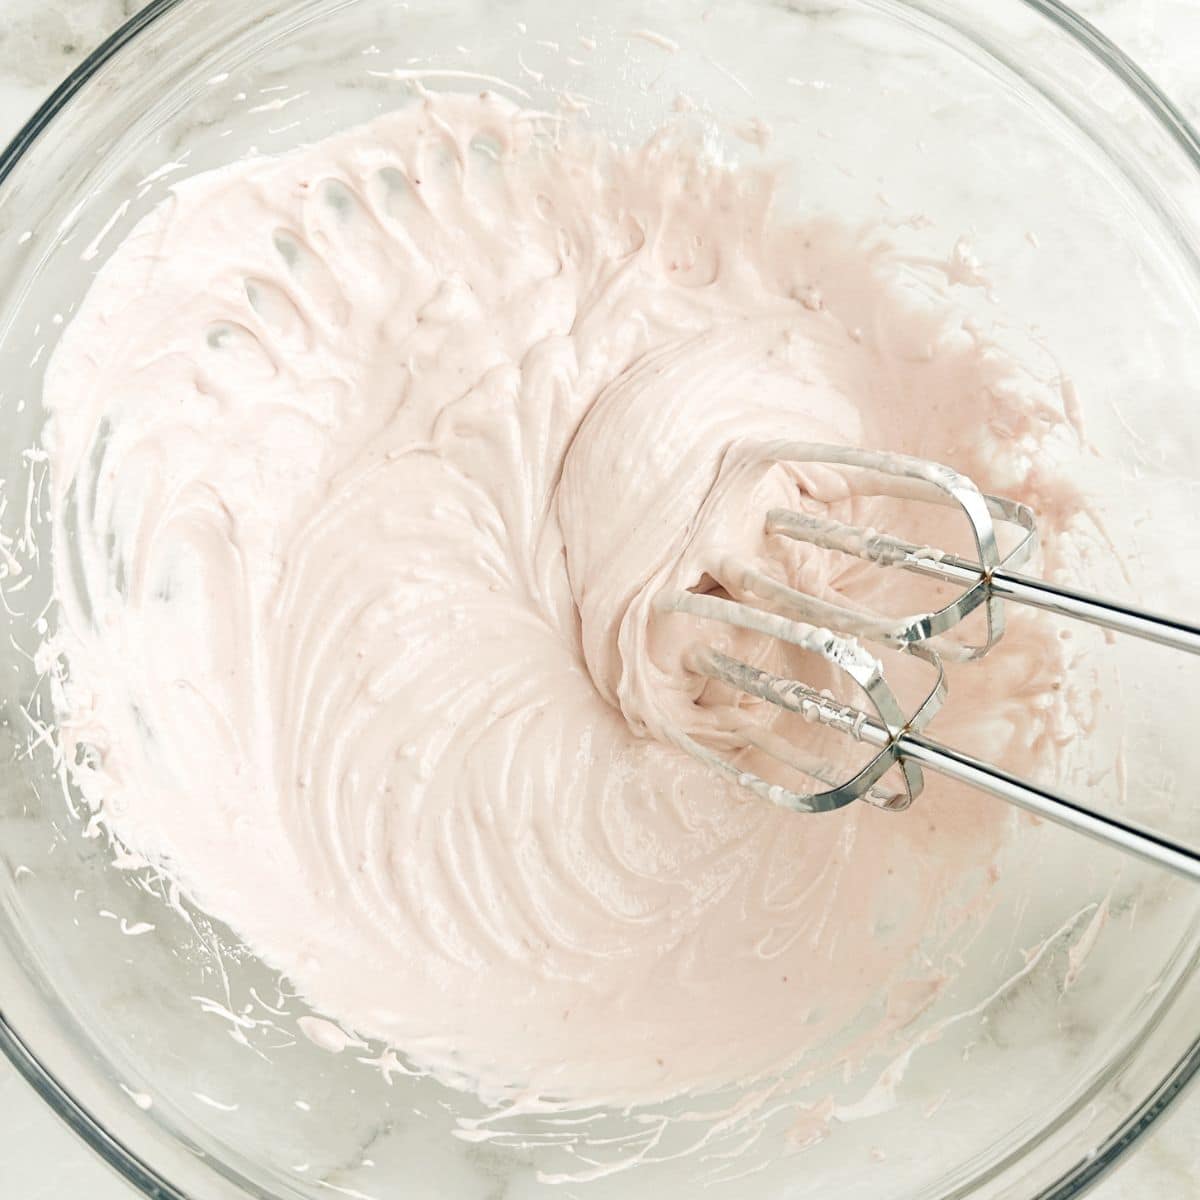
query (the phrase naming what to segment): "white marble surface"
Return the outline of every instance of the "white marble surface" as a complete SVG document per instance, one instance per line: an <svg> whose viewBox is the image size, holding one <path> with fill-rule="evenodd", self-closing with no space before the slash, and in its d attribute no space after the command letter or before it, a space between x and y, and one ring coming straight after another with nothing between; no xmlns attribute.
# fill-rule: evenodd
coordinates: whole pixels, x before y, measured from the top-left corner
<svg viewBox="0 0 1200 1200"><path fill-rule="evenodd" d="M142 0L0 0L0 141L6 141L58 81L102 38L141 6ZM6 1063L0 1060L0 1196L23 1200L76 1197L88 1200L135 1200L135 1191L114 1174L65 1128ZM1134 56L1194 121L1200 119L1200 0L1078 0L1077 7L1125 50ZM1090 1194L1093 1200L1189 1200L1200 1197L1200 1088L1193 1088L1160 1127Z"/></svg>

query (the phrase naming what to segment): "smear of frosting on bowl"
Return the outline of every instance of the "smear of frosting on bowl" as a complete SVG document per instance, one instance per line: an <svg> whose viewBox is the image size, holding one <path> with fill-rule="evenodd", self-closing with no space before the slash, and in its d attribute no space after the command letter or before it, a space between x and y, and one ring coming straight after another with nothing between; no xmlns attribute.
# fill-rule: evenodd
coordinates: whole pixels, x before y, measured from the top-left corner
<svg viewBox="0 0 1200 1200"><path fill-rule="evenodd" d="M780 812L715 776L659 736L668 719L705 740L776 718L689 672L686 647L728 635L653 605L663 587L738 589L746 563L808 590L882 608L896 601L893 575L764 535L768 506L816 507L869 524L872 508L831 471L773 464L755 449L782 438L864 444L947 461L989 487L1033 504L1051 536L1067 526L1074 498L1054 479L1077 447L1059 392L991 343L964 315L944 270L904 260L880 230L774 212L774 175L714 164L684 135L667 132L630 152L492 96L442 93L286 157L248 161L186 180L110 256L59 345L47 377L59 650L68 669L60 699L63 742L79 788L122 848L157 864L323 1013L317 1040L383 1039L419 1066L495 1095L628 1104L839 1060L854 1065L891 1046L954 976L955 951L990 898L990 869L1011 818L997 803L937 784L903 817L859 805L818 818ZM984 673L954 672L945 738L1050 771L1087 711L1059 685L1066 649L1019 612ZM737 651L765 663L781 651L740 641Z"/></svg>

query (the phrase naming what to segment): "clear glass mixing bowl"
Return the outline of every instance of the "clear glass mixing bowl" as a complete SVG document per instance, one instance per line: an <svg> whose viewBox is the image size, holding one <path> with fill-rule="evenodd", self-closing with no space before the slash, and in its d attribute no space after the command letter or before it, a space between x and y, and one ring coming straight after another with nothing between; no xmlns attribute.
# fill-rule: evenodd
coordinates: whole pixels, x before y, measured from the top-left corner
<svg viewBox="0 0 1200 1200"><path fill-rule="evenodd" d="M893 223L903 246L943 257L962 234L988 269L996 303L984 309L1074 381L1109 536L1128 553L1126 574L1083 560L1079 580L1158 608L1187 612L1200 576L1200 533L1190 520L1200 479L1200 147L1188 125L1125 57L1053 0L614 0L595 7L541 0L158 0L85 62L0 158L0 404L3 410L0 583L4 621L4 767L0 780L0 1045L49 1103L115 1167L151 1197L483 1197L692 1195L700 1184L713 1197L1064 1197L1076 1194L1142 1136L1200 1064L1200 893L1057 829L1021 827L1000 864L999 906L967 946L957 982L921 1021L943 1032L917 1052L892 1096L864 1095L861 1078L840 1084L843 1118L815 1145L798 1136L795 1109L755 1130L667 1105L650 1112L597 1113L568 1127L498 1114L489 1140L467 1137L484 1111L475 1099L377 1063L382 1048L350 1044L338 1055L296 1033L303 1006L227 931L212 925L147 871L114 869L111 850L75 814L53 750L51 703L36 652L48 618L45 463L37 451L42 371L61 329L120 236L182 177L248 153L282 151L406 102L416 76L428 87L494 87L551 110L569 93L583 119L629 142L668 119L680 94L695 101L715 154L790 164L787 203ZM1200 829L1193 779L1200 762L1187 664L1150 648L1112 645L1093 738L1123 741L1121 778L1088 776L1088 745L1076 747L1062 784L1186 837ZM765 151L736 135L754 117L774 131Z"/></svg>

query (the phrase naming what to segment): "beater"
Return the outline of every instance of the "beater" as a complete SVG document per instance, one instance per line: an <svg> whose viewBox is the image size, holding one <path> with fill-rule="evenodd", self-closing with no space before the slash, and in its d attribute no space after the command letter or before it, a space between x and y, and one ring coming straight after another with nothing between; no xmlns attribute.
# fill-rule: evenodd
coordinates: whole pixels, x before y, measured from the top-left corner
<svg viewBox="0 0 1200 1200"><path fill-rule="evenodd" d="M956 506L967 520L977 556L975 561L868 529L784 509L769 511L765 531L955 585L962 590L942 608L892 620L808 595L756 570L743 571L744 588L779 611L768 611L718 595L683 591L663 592L655 602L660 611L682 612L773 637L822 657L862 692L867 707L845 704L801 682L780 677L700 644L686 658L690 669L865 744L877 751L848 781L835 781L823 763L804 760L803 752L769 737L756 738L755 745L827 786L824 791L798 792L742 769L674 726L666 734L681 748L768 801L800 813L828 812L860 799L891 811L905 810L922 791L925 767L1200 882L1200 854L1154 831L1108 816L933 740L922 732L947 697L942 661L980 659L1004 634L1004 601L1014 602L1200 655L1199 627L1016 573L1037 548L1035 513L1025 504L982 493L970 479L946 466L906 456L821 443L781 442L766 448L770 460L852 468L869 481L858 493ZM934 677L922 700L907 714L885 677L881 662L858 639L890 647L927 663ZM980 609L986 633L975 645L946 639L946 633ZM1001 553L996 522L1009 524L1018 535L1015 545ZM894 766L904 787L898 794L877 785Z"/></svg>

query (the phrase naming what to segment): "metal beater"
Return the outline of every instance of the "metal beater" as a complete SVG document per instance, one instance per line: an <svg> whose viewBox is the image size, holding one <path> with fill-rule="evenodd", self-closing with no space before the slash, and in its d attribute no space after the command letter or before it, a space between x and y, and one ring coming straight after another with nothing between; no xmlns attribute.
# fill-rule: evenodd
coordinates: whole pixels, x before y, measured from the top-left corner
<svg viewBox="0 0 1200 1200"><path fill-rule="evenodd" d="M982 657L1004 634L1004 601L1015 602L1199 655L1200 628L1016 573L1037 547L1035 514L1023 503L983 494L970 479L945 466L914 458L820 443L782 442L767 449L772 460L855 468L870 481L860 493L955 506L968 521L976 552L974 561L867 529L783 509L768 512L766 531L955 585L962 589L945 607L892 621L805 594L755 570L744 573L744 584L770 611L712 594L669 591L656 600L660 610L683 612L764 634L819 655L851 681L866 701L860 709L795 680L782 678L703 645L693 648L687 662L691 669L876 749L877 753L847 781L832 780L826 766L767 736L754 745L826 785L825 791L797 792L743 769L675 727L669 734L680 747L768 801L800 813L828 812L860 799L891 811L905 810L922 791L924 767L1200 882L1200 853L1146 828L1108 816L931 739L922 732L947 696L942 659L965 660ZM933 676L922 701L907 713L885 679L881 662L863 647L862 640L888 646L925 661ZM945 638L946 634L977 609L983 612L985 636L973 646ZM1018 538L1002 555L995 523L1012 525ZM878 786L892 767L898 768L902 792Z"/></svg>

